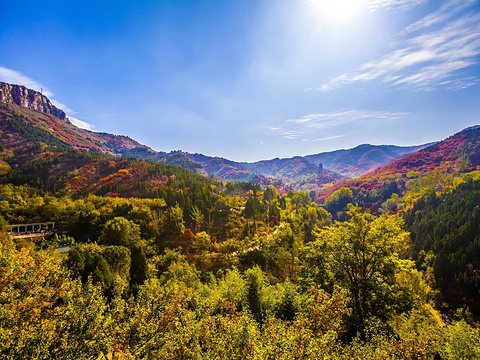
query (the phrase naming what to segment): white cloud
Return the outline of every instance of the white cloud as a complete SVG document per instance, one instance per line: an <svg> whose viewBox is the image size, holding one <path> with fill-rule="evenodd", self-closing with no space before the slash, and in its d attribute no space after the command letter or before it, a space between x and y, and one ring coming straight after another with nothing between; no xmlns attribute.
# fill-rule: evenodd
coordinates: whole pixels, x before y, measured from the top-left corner
<svg viewBox="0 0 480 360"><path fill-rule="evenodd" d="M329 140L340 138L346 135L344 134L339 134L341 135L337 135L326 137L314 139L310 140L314 142Z"/></svg>
<svg viewBox="0 0 480 360"><path fill-rule="evenodd" d="M43 89L43 94L48 97L51 97L53 94L41 85L32 79L14 70L3 67L0 66L0 81L12 84L21 85L39 92Z"/></svg>
<svg viewBox="0 0 480 360"><path fill-rule="evenodd" d="M91 124L76 118L72 116L68 116L69 120L76 126L90 131L94 131L94 125Z"/></svg>
<svg viewBox="0 0 480 360"><path fill-rule="evenodd" d="M333 130L343 125L363 125L375 123L390 122L399 120L409 113L375 111L365 110L340 110L329 113L319 113L309 114L299 118L286 120L283 125L271 126L264 126L263 128L268 130L281 137L288 140L297 140L314 142L334 139L345 136L347 134L328 134Z"/></svg>
<svg viewBox="0 0 480 360"><path fill-rule="evenodd" d="M53 98L54 94L45 87L39 83L29 77L18 72L17 71L0 66L0 81L12 84L21 85L34 90L38 92L42 91L43 95L47 96L54 106L64 111L67 115L71 122L78 127L92 131L94 129L94 125L90 124L75 117L72 116L77 113L71 109L67 106L59 102Z"/></svg>
<svg viewBox="0 0 480 360"><path fill-rule="evenodd" d="M355 122L390 121L397 120L408 114L407 113L387 112L364 110L343 110L335 112L312 114L306 115L301 118L287 120L286 123L303 124L307 127L319 129L320 128L328 128Z"/></svg>
<svg viewBox="0 0 480 360"><path fill-rule="evenodd" d="M367 2L366 7L371 11L386 10L395 9L408 10L412 8L417 6L422 5L429 0L372 0Z"/></svg>
<svg viewBox="0 0 480 360"><path fill-rule="evenodd" d="M469 7L479 0L450 0L444 4L436 11L428 15L404 29L401 34L405 35L405 34L423 29L425 29L444 22L447 21L455 16L461 11Z"/></svg>
<svg viewBox="0 0 480 360"><path fill-rule="evenodd" d="M427 16L403 30L401 36L407 36L394 44L395 48L377 59L363 64L355 72L342 74L315 89L322 91L331 91L347 84L377 80L397 86L426 91L438 89L462 89L476 84L478 80L461 72L467 68L478 65L480 53L480 13L470 13L454 19L453 17L469 6L479 1L477 0L453 0L444 5L437 11ZM410 36L420 30L429 30L425 32Z"/></svg>

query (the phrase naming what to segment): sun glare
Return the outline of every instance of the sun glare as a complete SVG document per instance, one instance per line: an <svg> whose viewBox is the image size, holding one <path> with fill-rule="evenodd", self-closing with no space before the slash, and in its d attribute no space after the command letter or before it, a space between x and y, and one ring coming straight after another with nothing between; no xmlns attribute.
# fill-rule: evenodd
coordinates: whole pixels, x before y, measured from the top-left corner
<svg viewBox="0 0 480 360"><path fill-rule="evenodd" d="M339 26L345 26L357 20L365 9L365 0L315 0L310 2L310 3L314 5L322 21L327 22L332 25Z"/></svg>

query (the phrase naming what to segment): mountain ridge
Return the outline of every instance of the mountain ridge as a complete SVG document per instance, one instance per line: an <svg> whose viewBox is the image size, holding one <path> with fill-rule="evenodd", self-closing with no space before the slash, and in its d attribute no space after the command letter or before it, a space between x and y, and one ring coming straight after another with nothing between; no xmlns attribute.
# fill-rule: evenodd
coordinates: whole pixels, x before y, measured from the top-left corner
<svg viewBox="0 0 480 360"><path fill-rule="evenodd" d="M480 126L476 125L462 130L434 144L402 158L398 159L357 178L341 181L328 188L321 189L318 194L319 203L321 203L336 191L344 187L353 189L355 193L378 191L387 185L391 185L397 193L407 191L409 181L430 174L462 174L480 169Z"/></svg>
<svg viewBox="0 0 480 360"><path fill-rule="evenodd" d="M298 156L253 162L238 162L219 157L213 157L200 154L192 154L180 151L173 151L169 153L156 151L126 136L95 132L79 128L71 123L64 112L53 105L45 95L22 86L0 83L0 102L22 114L23 118L14 121L25 121L44 132L42 136L53 136L66 146L92 151L98 151L111 156L124 156L176 165L203 175L226 181L252 182L263 186L274 185L283 191L296 190L317 191L324 186L329 186L350 177L360 176L384 164L425 147L430 144L409 147L362 144L351 149L344 149L303 156ZM0 117L4 121L13 121L16 115L9 114L5 107Z"/></svg>
<svg viewBox="0 0 480 360"><path fill-rule="evenodd" d="M63 121L70 122L67 117L66 113L52 104L48 97L36 91L21 85L11 84L0 82L0 102L16 104L17 105L24 108L28 108L34 110L47 114L52 115Z"/></svg>
<svg viewBox="0 0 480 360"><path fill-rule="evenodd" d="M336 183L346 179L363 175L383 165L431 145L433 143L416 146L406 146L362 144L351 149L343 149L303 156L296 156L288 158L277 158L252 162L238 162L219 157L212 157L197 153L193 154L182 152L189 159L200 164L207 173L212 174L225 180L248 181L252 176L257 175L278 179L297 190L312 191L317 190L325 185Z"/></svg>

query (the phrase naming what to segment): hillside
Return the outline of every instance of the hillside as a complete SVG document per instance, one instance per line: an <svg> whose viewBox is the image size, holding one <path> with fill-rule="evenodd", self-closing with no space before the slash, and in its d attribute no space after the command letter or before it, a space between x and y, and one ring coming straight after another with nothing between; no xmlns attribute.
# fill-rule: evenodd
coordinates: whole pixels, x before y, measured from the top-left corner
<svg viewBox="0 0 480 360"><path fill-rule="evenodd" d="M71 123L64 112L54 106L46 96L23 86L7 84L0 82L0 126L2 130L3 138L2 143L17 147L15 153L22 152L18 147L24 146L22 139L27 142L36 139L40 139L49 144L60 142L62 147L69 147L102 153L117 157L124 156L181 166L205 176L207 175L200 166L190 161L184 156L177 154L168 154L164 152L158 152L126 136L95 132L79 128ZM12 144L12 137L16 139Z"/></svg>
<svg viewBox="0 0 480 360"><path fill-rule="evenodd" d="M220 182L178 166L143 159L148 158L197 165L182 152L161 154L126 137L88 132L77 128L64 119L10 102L0 104L0 272L1 300L3 312L0 329L5 341L0 341L0 352L10 359L43 357L48 358L201 358L210 359L317 358L320 353L336 359L373 358L437 358L458 341L472 354L478 347L480 334L476 329L478 302L478 205L480 182L438 198L435 191L408 213L405 221L414 235L413 252L405 224L399 216L378 216L364 208L396 213L400 199L394 195L407 185L402 172L411 181L440 172L461 172L476 168L478 128L470 129L428 149L410 167L401 162L378 170L378 189L357 188L343 189L327 200L323 208L311 201L314 193L286 191L281 182L266 175L290 180L296 187L308 190L324 181L335 182L341 177L300 157L247 164L198 155L192 158L215 175L261 183L264 188L248 182ZM41 228L14 227L7 236L8 225L44 222L54 222L58 233L42 232ZM366 150L364 159L385 159L377 150ZM436 244L432 244L431 223L441 224L433 230ZM468 305L473 313L454 311ZM365 206L345 209L351 202ZM357 164L363 156L349 155ZM435 206L446 203L448 207L436 210ZM60 246L68 253L56 252ZM443 292L437 296L436 286Z"/></svg>
<svg viewBox="0 0 480 360"><path fill-rule="evenodd" d="M432 145L428 144L416 146L405 147L390 145L377 145L363 144L351 149L321 153L314 155L309 155L304 157L306 160L314 164L323 164L323 167L349 178L353 178L361 176L383 165Z"/></svg>
<svg viewBox="0 0 480 360"><path fill-rule="evenodd" d="M263 186L274 185L282 194L291 190L318 191L325 185L331 185L347 178L358 176L400 157L418 150L424 146L410 147L363 145L350 149L282 159L265 160L252 163L237 162L218 157L211 157L199 154L191 154L179 151L168 153L156 151L128 137L90 131L79 128L72 124L63 111L55 107L47 97L40 93L22 86L0 83L0 126L6 143L17 156L18 163L23 164L31 154L23 154L24 142L39 139L57 148L69 147L103 153L110 156L121 157L129 157L180 166L204 176L209 176L225 181L250 182Z"/></svg>
<svg viewBox="0 0 480 360"><path fill-rule="evenodd" d="M69 122L67 118L63 120L51 114L43 113L36 110L10 103L0 103L0 182L18 185L30 185L44 192L60 195L77 196L81 194L91 194L117 196L160 197L174 197L179 188L208 188L215 183L195 164L181 156L165 156L127 137L87 131L78 128ZM180 163L185 167L199 170L194 172L164 163L168 161ZM157 162L142 161L149 158ZM56 112L53 108L45 111Z"/></svg>
<svg viewBox="0 0 480 360"><path fill-rule="evenodd" d="M185 153L176 151L168 153L156 151L126 136L95 132L82 129L72 124L63 111L55 107L47 97L40 93L22 86L0 83L0 126L3 136L2 142L8 148L10 153L16 154L15 159L10 158L10 162L21 164L27 163L31 155L32 140L35 144L39 141L54 147L50 150L65 148L71 148L103 153L110 156L119 157L129 157L180 166L185 169L193 171L203 176L208 176L207 172L203 170L201 165L189 159ZM208 173L218 179L240 181L248 181L263 186L274 185L283 193L287 192L293 188L284 184L281 180L267 177L260 174L235 169L222 159L218 159L221 163L209 169Z"/></svg>
<svg viewBox="0 0 480 360"><path fill-rule="evenodd" d="M261 161L253 163L237 162L217 157L209 157L204 155L184 153L189 159L201 165L206 172L227 181L247 181L261 184L270 183L281 189L293 189L298 191L317 190L323 185L329 183L333 183L343 179L343 177L313 164L300 157L296 157L289 159L277 159ZM273 183L273 179L277 179L277 184Z"/></svg>
<svg viewBox="0 0 480 360"><path fill-rule="evenodd" d="M323 203L329 196L343 188L348 188L352 190L354 200L375 210L394 193L401 195L406 193L413 189L425 187L425 182L429 182L429 187L438 185L444 187L447 178L450 179L458 175L478 170L480 166L480 126L475 126L466 129L426 148L402 158L394 161L358 178L339 182L330 187L319 190L317 202Z"/></svg>
<svg viewBox="0 0 480 360"><path fill-rule="evenodd" d="M431 266L440 289L450 303L457 307L467 304L470 310L476 313L480 313L480 287L478 282L480 273L480 235L478 230L480 226L480 210L478 206L480 199L480 181L470 179L450 192L438 194L434 191L429 192L416 201L413 207L406 212L404 217L407 229L411 234L413 255L417 262L417 268L426 270L427 266Z"/></svg>
<svg viewBox="0 0 480 360"><path fill-rule="evenodd" d="M211 157L200 154L182 153L189 159L201 165L206 172L224 180L249 181L256 176L278 179L298 191L318 191L324 185L336 183L347 178L352 178L360 176L373 170L380 166L417 151L429 145L406 147L387 145L374 145L364 144L351 149L339 150L304 156L297 156L290 158L278 158L250 163L233 161L217 157Z"/></svg>

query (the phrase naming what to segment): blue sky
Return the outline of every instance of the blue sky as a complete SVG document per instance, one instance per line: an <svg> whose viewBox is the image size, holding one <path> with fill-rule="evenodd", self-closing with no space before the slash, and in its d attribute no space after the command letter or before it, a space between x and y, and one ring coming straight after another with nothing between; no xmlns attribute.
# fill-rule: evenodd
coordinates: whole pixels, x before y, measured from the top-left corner
<svg viewBox="0 0 480 360"><path fill-rule="evenodd" d="M265 0L63 1L24 1L1 1L2 25L0 29L0 80L42 90L79 125L93 130L129 136L159 151L181 150L225 157L233 160L248 161L311 154L355 146L363 143L413 145L440 140L466 127L480 123L480 0Z"/></svg>

